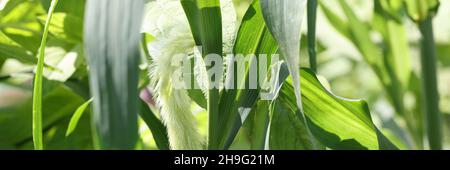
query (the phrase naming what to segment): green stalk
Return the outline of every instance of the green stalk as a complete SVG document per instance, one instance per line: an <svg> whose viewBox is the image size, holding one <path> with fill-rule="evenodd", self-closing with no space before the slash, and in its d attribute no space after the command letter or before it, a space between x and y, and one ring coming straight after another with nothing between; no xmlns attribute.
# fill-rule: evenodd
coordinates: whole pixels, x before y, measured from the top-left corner
<svg viewBox="0 0 450 170"><path fill-rule="evenodd" d="M36 73L34 81L33 100L32 123L33 138L34 146L35 150L44 150L43 143L42 120L42 87L43 77L44 57L47 38L49 29L49 25L52 17L53 12L59 0L52 0L51 5L49 9L47 18L44 29L43 35L40 46L37 66Z"/></svg>
<svg viewBox="0 0 450 170"><path fill-rule="evenodd" d="M422 81L423 99L425 112L428 141L429 141L430 149L435 150L442 149L442 129L441 114L439 110L439 96L437 86L436 52L436 48L434 38L432 22L432 16L428 16L425 20L419 22L419 28L422 35L421 47L422 49L421 53Z"/></svg>
<svg viewBox="0 0 450 170"><path fill-rule="evenodd" d="M207 105L209 118L208 116L208 149L211 150L216 150L220 149L219 146L219 134L218 132L221 127L217 126L219 125L219 104L220 94L218 89L214 88L208 91L208 100Z"/></svg>
<svg viewBox="0 0 450 170"><path fill-rule="evenodd" d="M311 69L315 72L317 72L317 68L316 49L316 27L317 11L317 7L318 5L317 0L308 0L307 5L307 17L308 33L307 38L308 36L308 46L309 60Z"/></svg>
<svg viewBox="0 0 450 170"><path fill-rule="evenodd" d="M185 12L190 25L193 36L197 46L202 46L202 56L204 57L209 54L215 54L222 55L223 51L222 50L222 23L220 1L218 0L182 0L181 3ZM211 150L215 150L219 149L220 132L220 128L219 108L220 94L218 88L210 88L208 91L207 103L208 121L208 144L207 148ZM211 86L212 80L209 80L209 86ZM215 79L219 79L216 74ZM211 78L211 75L207 76Z"/></svg>

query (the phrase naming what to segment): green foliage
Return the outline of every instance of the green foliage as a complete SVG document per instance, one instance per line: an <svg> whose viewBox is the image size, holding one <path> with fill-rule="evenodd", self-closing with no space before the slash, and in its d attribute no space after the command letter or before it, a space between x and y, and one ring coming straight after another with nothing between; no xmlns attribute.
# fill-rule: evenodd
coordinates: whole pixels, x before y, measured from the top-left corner
<svg viewBox="0 0 450 170"><path fill-rule="evenodd" d="M13 58L23 62L30 63L35 63L38 61L35 57L40 42L42 30L38 22L35 21L36 15L44 14L44 10L41 9L39 3L35 1L31 2L27 2L23 0L12 0L8 2L0 13L0 58Z"/></svg>
<svg viewBox="0 0 450 170"><path fill-rule="evenodd" d="M42 125L44 141L44 148L50 149L53 144L48 143L47 136L52 136L50 129L62 129L66 129L68 124L66 120L70 119L71 115L77 108L77 107L83 103L83 99L66 86L58 82L52 81L48 81L44 79L43 83L42 104ZM32 136L32 114L31 116L33 102L31 96L27 95L24 99L8 107L2 107L0 110L0 133L2 134L0 137L0 146L5 149L18 148L29 149L33 149ZM74 132L71 138L75 138L81 134L83 128L79 128L79 132ZM64 144L65 138L64 139L65 131L58 143ZM87 146L91 145L90 140L83 142L83 146ZM88 149L81 146L71 146L75 149ZM32 92L32 88L27 86L26 91L28 93ZM89 137L90 134L83 134ZM24 145L30 143L30 146ZM10 129L16 129L13 131ZM58 141L54 140L52 141L56 142ZM5 148L4 146L10 146Z"/></svg>
<svg viewBox="0 0 450 170"><path fill-rule="evenodd" d="M42 90L44 59L45 52L49 27L52 18L53 12L55 8L58 3L58 0L52 0L52 1L45 26L40 47L39 48L39 53L38 60L34 82L33 99L33 136L34 146L36 150L43 150L42 123Z"/></svg>
<svg viewBox="0 0 450 170"><path fill-rule="evenodd" d="M143 119L151 131L155 140L158 149L163 150L169 150L169 141L167 136L167 132L166 128L160 120L154 115L149 108L148 104L142 101L140 103L140 110L139 114L142 119Z"/></svg>
<svg viewBox="0 0 450 170"><path fill-rule="evenodd" d="M37 0L9 0L0 7L0 149L199 149L310 150L342 149L373 150L421 149L441 149L448 146L448 136L444 128L449 126L448 107L443 105L448 99L447 79L449 63L449 41L440 34L447 26L432 22L435 16L442 18L437 9L447 9L446 1L432 0L376 0L372 1L278 0L139 0L132 1L114 0L65 0L61 1ZM247 59L257 55L258 65L264 55L269 56L267 66L256 70L266 78L277 78L280 88L269 89L264 85L258 85L256 89L242 88L249 86L252 61L242 65L225 66L222 73L209 72L213 65L204 61L194 61L196 50L201 51L200 60L210 54L218 54L224 58L228 54L242 54ZM191 69L208 78L193 76L195 83L208 83L223 79L234 84L235 89L197 89L179 90L175 88L177 80L170 76L178 67L169 64L175 53L186 53L193 64ZM260 94L273 89L276 93L274 100L267 100ZM308 19L307 34L301 34L302 19ZM279 53L283 61L274 64L269 60ZM418 41L413 34L416 29L422 34ZM147 94L138 98L139 90L144 90ZM207 63L206 69L201 68L200 63ZM411 23L411 19L417 28L409 28ZM379 82L372 81L372 72ZM362 3L367 9L358 9ZM356 49L347 49L349 43ZM243 77L228 79L231 75ZM237 69L244 65L245 72ZM246 80L238 84L237 78ZM355 100L340 97L362 98Z"/></svg>
<svg viewBox="0 0 450 170"><path fill-rule="evenodd" d="M138 137L137 130L137 114L139 106L138 97L138 78L139 76L138 67L140 59L139 54L139 42L141 38L139 32L141 22L141 18L143 10L143 1L99 0L87 2L86 16L84 28L85 46L90 68L90 86L91 94L94 98L93 103L93 120L98 133L100 147L103 149L134 149ZM105 23L107 25L99 25Z"/></svg>
<svg viewBox="0 0 450 170"><path fill-rule="evenodd" d="M385 149L381 146L393 144L379 143L379 140L385 138L382 134L378 134L378 130L373 123L367 103L361 100L353 100L341 98L334 95L324 88L313 72L307 69L302 69L301 71L302 95L305 115L310 123L312 134L323 144L327 147L334 149ZM287 101L285 103L289 103L288 101L292 101L292 96L291 96L293 88L289 78L280 90L280 99Z"/></svg>
<svg viewBox="0 0 450 170"><path fill-rule="evenodd" d="M77 126L80 119L83 114L88 107L89 105L92 101L92 98L84 103L79 107L77 109L74 113L70 121L66 132L66 136L68 136L73 133L73 132Z"/></svg>
<svg viewBox="0 0 450 170"><path fill-rule="evenodd" d="M219 0L182 0L181 2L188 18L196 45L201 46L202 56L204 57L209 54L215 54L222 55L223 50L222 47L222 19ZM219 107L218 107L220 98L219 89L214 87L207 91L207 97L208 98L207 105L209 126L208 131L208 149L219 149L219 127L220 129ZM215 80L211 79L210 81L221 80L221 75L214 75L208 74L209 79L210 78L214 77Z"/></svg>
<svg viewBox="0 0 450 170"><path fill-rule="evenodd" d="M439 0L429 0L425 1L417 0L405 0L406 5L407 7L408 13L412 20L416 21L414 22L419 22L425 20L429 17L431 17L435 15L438 9L439 5Z"/></svg>

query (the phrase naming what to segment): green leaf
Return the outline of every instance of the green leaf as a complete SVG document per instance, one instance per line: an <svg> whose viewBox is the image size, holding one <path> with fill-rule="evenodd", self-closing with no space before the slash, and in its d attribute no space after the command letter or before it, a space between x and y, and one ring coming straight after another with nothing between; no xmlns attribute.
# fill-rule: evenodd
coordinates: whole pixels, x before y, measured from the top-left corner
<svg viewBox="0 0 450 170"><path fill-rule="evenodd" d="M349 38L351 37L349 27L350 27L348 23L339 16L330 8L321 1L319 0L319 5L321 8L325 16L333 27L341 34L345 37Z"/></svg>
<svg viewBox="0 0 450 170"><path fill-rule="evenodd" d="M54 13L54 15L51 24L50 22L49 32L58 39L66 40L66 41L74 43L78 43L82 42L82 31L83 25L82 18L80 18L74 15L65 13ZM41 16L37 18L41 23L45 23L46 18L45 16Z"/></svg>
<svg viewBox="0 0 450 170"><path fill-rule="evenodd" d="M276 53L278 49L277 43L272 36L265 25L260 6L259 0L255 0L248 9L239 28L234 48L234 54L250 55L267 54L269 56ZM235 89L227 89L222 92L220 103L221 128L222 139L220 141L220 146L226 149L232 144L233 140L237 134L241 125L244 120L241 120L239 109L249 109L253 108L259 96L260 89L241 89L243 90ZM247 66L245 81L248 81L249 71ZM236 87L244 85L235 84ZM270 65L270 58L267 65ZM245 82L245 86L249 82Z"/></svg>
<svg viewBox="0 0 450 170"><path fill-rule="evenodd" d="M303 123L305 122L299 114L300 114L299 110L296 106L296 104L290 102L295 102L295 98L289 98L286 96L280 96L277 100L272 103L271 108L270 132L269 141L269 149L274 150L305 150L314 148L310 141L310 137L307 126ZM289 101L288 99L294 99Z"/></svg>
<svg viewBox="0 0 450 170"><path fill-rule="evenodd" d="M95 97L93 101L93 118L99 137L99 144L102 149L134 149L138 137L137 116L139 107L138 96L138 85L140 54L139 48L141 37L140 30L144 4L142 0L127 1L119 0L93 0L87 2L86 15L84 25L84 36L86 52L90 69L90 85L91 95Z"/></svg>
<svg viewBox="0 0 450 170"><path fill-rule="evenodd" d="M3 44L0 44L0 58L5 59L10 59L8 58L16 59L19 61L26 63L36 63L37 60L33 54L25 49L17 45L9 44L10 43L5 44L1 43ZM2 35L2 34L0 31L0 40Z"/></svg>
<svg viewBox="0 0 450 170"><path fill-rule="evenodd" d="M248 116L248 117L243 124L242 128L247 129L248 133L248 137L250 141L250 146L252 150L264 150L266 145L266 137L268 130L270 120L269 109L270 105L270 101L258 101L252 109Z"/></svg>
<svg viewBox="0 0 450 170"><path fill-rule="evenodd" d="M84 12L86 1L87 0L63 0L65 1L61 1L55 10L55 13L66 13L80 18L84 18ZM48 0L40 0L42 4L42 6L47 10L50 5L50 4Z"/></svg>
<svg viewBox="0 0 450 170"><path fill-rule="evenodd" d="M377 132L379 131L373 123L371 118L369 109L366 102L361 100L353 100L341 98L334 95L323 87L318 79L313 72L308 69L301 69L302 96L305 115L312 133L316 138L320 142L327 147L333 149L397 149L383 134ZM291 78L283 84L280 93L279 100L291 101L296 100L292 97L293 89Z"/></svg>
<svg viewBox="0 0 450 170"><path fill-rule="evenodd" d="M81 117L85 111L86 109L92 101L93 100L92 98L90 99L84 103L79 107L77 109L70 120L66 133L66 137L71 135L76 128Z"/></svg>
<svg viewBox="0 0 450 170"><path fill-rule="evenodd" d="M345 14L347 21L345 21L336 15L323 1L319 1L322 9L324 10L327 17L331 24L344 36L352 42L375 73L389 95L390 100L398 114L402 115L404 111L403 106L403 97L402 95L403 91L402 86L400 81L404 81L408 77L403 65L399 66L401 64L405 64L400 60L406 56L399 56L402 52L408 52L403 49L397 49L393 50L392 48L404 47L404 42L389 45L390 52L393 56L383 55L382 51L372 40L370 36L371 32L370 26L359 19L356 14L351 8L347 2L343 0L338 0L339 3ZM395 28L395 31L402 31L401 28ZM381 33L387 36L387 30ZM394 58L394 51L397 58ZM399 69L402 72L396 73ZM388 43L392 43L393 40L388 42ZM381 23L376 25L382 25Z"/></svg>
<svg viewBox="0 0 450 170"><path fill-rule="evenodd" d="M144 121L145 122L152 133L154 139L157 146L160 150L169 150L169 141L166 128L162 122L154 115L147 104L141 100L140 105L141 108L139 114L140 116Z"/></svg>
<svg viewBox="0 0 450 170"><path fill-rule="evenodd" d="M384 53L386 63L389 64L385 67L392 67L391 75L392 79L399 82L401 87L398 89L404 89L407 87L411 72L411 63L409 50L408 38L406 30L406 27L402 18L405 17L405 12L403 7L401 1L378 0L380 1L374 1L375 5L375 13L374 26L380 27L379 30L382 34L384 43L387 47Z"/></svg>
<svg viewBox="0 0 450 170"><path fill-rule="evenodd" d="M44 57L47 38L49 27L52 17L53 12L59 0L52 0L52 1L45 26L41 44L39 48L39 52L38 61L34 83L33 98L33 136L34 146L36 150L43 150L42 124L42 90L44 62Z"/></svg>
<svg viewBox="0 0 450 170"><path fill-rule="evenodd" d="M265 0L261 0L261 7L263 15L268 28L278 43L280 48L280 51L286 62L293 81L294 89L294 93L296 97L296 102L299 109L299 116L303 118L304 123L302 124L306 125L306 120L302 110L301 91L300 76L298 69L300 66L300 49L299 51L301 40L301 25L302 23L307 1L305 0L285 0L281 1ZM313 143L311 138L310 144L313 148ZM308 127L306 126L306 132L309 133Z"/></svg>
<svg viewBox="0 0 450 170"><path fill-rule="evenodd" d="M0 30L11 39L15 42L19 44L24 48L35 53L37 52L41 38L42 27L40 23L36 21L36 16L46 14L39 5L39 2L35 1L13 0L8 2L4 10L0 14Z"/></svg>
<svg viewBox="0 0 450 170"><path fill-rule="evenodd" d="M80 117L75 133L74 131L70 136L66 136L67 128L67 124L68 125L70 121L70 117L68 116L62 120L59 121L47 131L44 135L44 139L46 143L45 147L49 150L90 150L95 149L92 137L91 124L91 120L90 122L91 117L87 115Z"/></svg>

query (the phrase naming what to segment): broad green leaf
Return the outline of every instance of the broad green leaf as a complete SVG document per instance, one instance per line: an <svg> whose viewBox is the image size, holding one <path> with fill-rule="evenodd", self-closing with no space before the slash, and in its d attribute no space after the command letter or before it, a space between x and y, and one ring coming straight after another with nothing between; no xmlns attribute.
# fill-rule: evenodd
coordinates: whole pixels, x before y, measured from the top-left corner
<svg viewBox="0 0 450 170"><path fill-rule="evenodd" d="M93 101L93 118L99 137L99 144L102 149L133 149L138 138L137 117L139 105L138 98L138 85L140 54L139 48L141 36L140 32L141 22L141 17L143 13L144 2L141 0L125 1L121 0L88 0L84 23L84 36L86 52L90 69L90 85L91 95L95 97Z"/></svg>
<svg viewBox="0 0 450 170"><path fill-rule="evenodd" d="M50 22L49 32L58 39L65 40L69 42L75 43L79 43L82 42L82 31L83 25L82 18L77 17L77 16L65 13L54 13L54 15L51 24ZM44 16L40 16L42 17L38 17L38 20L43 23L44 21L45 23L46 17Z"/></svg>
<svg viewBox="0 0 450 170"><path fill-rule="evenodd" d="M4 45L1 41L0 44L0 58L3 59L7 59L11 58L12 59L16 59L24 63L36 63L37 59L36 58L32 53L21 47L15 44L5 43ZM0 31L0 39L1 39L3 34Z"/></svg>
<svg viewBox="0 0 450 170"><path fill-rule="evenodd" d="M296 102L300 112L299 116L303 117L304 125L306 124L306 120L302 111L301 91L300 76L298 69L300 66L300 49L299 51L301 40L301 27L306 6L306 0L285 0L281 1L265 0L261 0L261 7L264 19L268 28L278 43L280 48L280 51L286 62L293 81L294 89L295 87L294 93L296 97ZM310 144L313 148L313 143L311 138ZM308 130L305 131L309 134Z"/></svg>
<svg viewBox="0 0 450 170"><path fill-rule="evenodd" d="M32 52L22 47L7 36L2 32L0 32L0 58L5 59L7 59L12 58L24 63L36 63L37 61L36 57L34 56Z"/></svg>
<svg viewBox="0 0 450 170"><path fill-rule="evenodd" d="M222 42L223 44L222 25L222 18L220 4L220 0L181 0L181 3L188 19L196 45L201 46L202 56L204 57L210 54L215 54L222 55L223 51ZM207 93L207 107L209 124L208 131L208 149L219 149L219 130L221 121L219 117L219 104L220 98L219 89L215 88L210 88ZM207 80L213 82L220 81L223 75L207 75L210 77L214 76L214 80ZM213 84L209 83L207 84L211 85Z"/></svg>
<svg viewBox="0 0 450 170"><path fill-rule="evenodd" d="M70 121L70 117L66 117L65 119L60 120L53 126L44 134L45 147L49 150L90 150L95 149L92 137L91 123L89 115L85 115L80 118L77 126L76 131L71 134L70 136L66 136L67 129L67 125L68 125ZM23 149L22 147L18 149Z"/></svg>
<svg viewBox="0 0 450 170"><path fill-rule="evenodd" d="M418 22L422 21L429 17L429 16L433 16L437 13L437 9L438 9L440 3L439 0L405 0L405 3L407 7L408 13L408 14L413 21Z"/></svg>
<svg viewBox="0 0 450 170"><path fill-rule="evenodd" d="M295 94L297 98L297 103L299 108L301 108L301 102L300 85L299 78L300 76L298 72L300 53L299 49L300 45L301 35L301 30L300 30L304 15L305 11L306 1L304 0L285 0L281 1L265 0L261 0L261 9L268 28L280 46L280 50L287 63L291 74L294 80Z"/></svg>
<svg viewBox="0 0 450 170"><path fill-rule="evenodd" d="M265 25L260 6L259 0L255 0L248 9L244 17L238 32L233 54L252 55L265 54L270 55L274 54L278 51L278 46ZM220 146L226 149L230 146L239 130L241 125L244 120L241 119L239 110L249 109L253 108L259 96L259 89L244 89L242 90L232 89L222 91L220 106L221 114L220 114L222 122L221 129L222 138L220 141ZM246 77L248 77L249 72L247 67L246 73ZM235 80L235 87L241 86L243 85L238 85ZM270 65L270 58L267 65ZM231 74L228 70L227 74ZM234 71L236 73L236 67Z"/></svg>
<svg viewBox="0 0 450 170"><path fill-rule="evenodd" d="M66 133L66 136L70 136L74 131L76 128L81 117L85 111L86 109L92 101L93 100L92 98L90 99L84 103L79 107L77 109L74 113L71 119L70 120Z"/></svg>
<svg viewBox="0 0 450 170"><path fill-rule="evenodd" d="M45 15L46 13L42 8L37 1L13 0L7 3L4 10L0 14L0 30L13 41L18 44L22 47L36 54L41 40L42 28L41 24L36 20L36 15Z"/></svg>
<svg viewBox="0 0 450 170"><path fill-rule="evenodd" d="M42 91L43 75L45 51L47 41L47 37L50 23L52 18L53 12L59 0L53 0L49 10L47 20L45 24L44 32L42 38L41 44L39 48L39 53L38 60L35 77L34 81L33 100L33 112L32 110L33 119L32 123L33 127L33 134L34 150L43 150L43 139L42 132L43 134L42 121Z"/></svg>
<svg viewBox="0 0 450 170"><path fill-rule="evenodd" d="M307 69L301 69L302 96L302 100L307 121L313 135L324 145L329 148L334 149L397 149L376 127L372 121L369 109L366 102L361 100L353 100L341 98L334 95L323 87L313 72ZM279 100L293 101L292 93L293 89L291 78L283 84L280 93Z"/></svg>
<svg viewBox="0 0 450 170"><path fill-rule="evenodd" d="M262 150L265 148L266 142L266 135L268 130L270 119L269 111L270 103L269 101L258 101L257 103L250 114L248 119L251 121L252 125L250 130L251 144L251 149L256 150Z"/></svg>
<svg viewBox="0 0 450 170"><path fill-rule="evenodd" d="M269 132L269 150L306 150L314 148L310 141L309 129L305 127L308 127L303 123L305 122L300 115L301 114L296 106L295 102L295 98L290 98L286 96L281 96L271 104L270 134Z"/></svg>
<svg viewBox="0 0 450 170"><path fill-rule="evenodd" d="M281 150L289 149L296 150L304 150L319 149L320 144L315 140L309 130L308 125L306 121L302 115L302 110L298 107L296 103L297 101L295 95L293 95L293 90L289 95L285 93L280 93L281 89L277 89L277 98L271 102L270 109L270 130L268 134L269 142L267 146L268 149ZM283 85L286 79L293 76L289 76L289 71L285 63L281 63L278 67L272 67L272 69L278 70L279 78L279 86L285 86L287 85ZM292 82L290 78L289 82Z"/></svg>
<svg viewBox="0 0 450 170"><path fill-rule="evenodd" d="M157 147L161 150L169 150L169 141L166 128L162 122L155 116L149 108L149 107L146 102L141 101L140 104L140 110L139 114L140 116L144 121L145 122L152 133L153 137L155 140Z"/></svg>
<svg viewBox="0 0 450 170"><path fill-rule="evenodd" d="M55 13L66 13L70 15L75 16L80 18L84 18L84 12L86 1L87 0L63 0L65 1L61 1L55 10ZM44 9L48 9L48 8L50 5L49 1L47 0L40 0Z"/></svg>

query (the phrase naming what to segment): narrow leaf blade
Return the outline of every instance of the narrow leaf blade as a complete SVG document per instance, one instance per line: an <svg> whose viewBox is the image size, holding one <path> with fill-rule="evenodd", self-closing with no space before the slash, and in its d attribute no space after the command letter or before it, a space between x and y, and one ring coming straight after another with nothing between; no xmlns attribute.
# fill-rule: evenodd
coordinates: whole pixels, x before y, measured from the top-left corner
<svg viewBox="0 0 450 170"><path fill-rule="evenodd" d="M92 101L93 100L92 98L90 99L77 108L77 109L74 113L69 123L66 133L66 137L73 133L76 128L81 117Z"/></svg>

